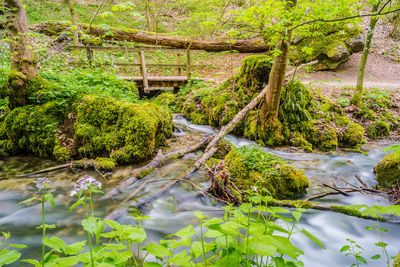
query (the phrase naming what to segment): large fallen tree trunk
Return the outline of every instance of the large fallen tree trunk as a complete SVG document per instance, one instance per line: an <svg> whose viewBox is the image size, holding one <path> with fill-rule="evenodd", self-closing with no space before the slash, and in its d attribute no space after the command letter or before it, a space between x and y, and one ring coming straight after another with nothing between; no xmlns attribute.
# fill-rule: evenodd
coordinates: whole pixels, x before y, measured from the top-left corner
<svg viewBox="0 0 400 267"><path fill-rule="evenodd" d="M122 41L135 42L139 43L164 46L168 46L185 49L190 46L191 49L196 49L208 51L213 51L217 52L235 50L242 53L257 52L265 52L268 48L265 44L262 38L258 38L246 40L238 40L232 43L224 40L208 40L192 39L170 36L158 33L141 31L130 29L125 30L111 27L112 28L103 28L100 26L84 24L79 24L79 28L87 34L100 37L105 40ZM66 30L70 26L60 22L43 22L30 27L33 31L48 35L57 35Z"/></svg>

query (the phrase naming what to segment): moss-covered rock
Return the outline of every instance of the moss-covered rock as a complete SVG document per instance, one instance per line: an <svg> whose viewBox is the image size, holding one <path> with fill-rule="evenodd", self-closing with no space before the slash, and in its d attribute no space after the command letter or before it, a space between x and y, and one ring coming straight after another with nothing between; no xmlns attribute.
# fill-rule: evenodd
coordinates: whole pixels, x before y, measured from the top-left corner
<svg viewBox="0 0 400 267"><path fill-rule="evenodd" d="M268 190L274 198L282 199L298 197L306 193L306 189L309 185L308 179L300 172L289 165L281 158L270 153L265 152L254 146L242 146L244 147L232 149L225 158L226 169L234 180L236 186L243 191L248 190L257 190L262 191L262 189Z"/></svg>
<svg viewBox="0 0 400 267"><path fill-rule="evenodd" d="M390 125L387 123L381 120L372 124L367 127L367 135L369 138L374 139L386 137L390 136Z"/></svg>
<svg viewBox="0 0 400 267"><path fill-rule="evenodd" d="M222 140L217 145L217 152L212 156L216 159L224 159L225 157L234 147L232 144L232 143Z"/></svg>
<svg viewBox="0 0 400 267"><path fill-rule="evenodd" d="M350 122L346 128L343 134L341 134L340 139L339 137L341 146L346 147L356 147L363 142L363 138L365 131L365 129L360 125L354 122Z"/></svg>
<svg viewBox="0 0 400 267"><path fill-rule="evenodd" d="M76 109L75 138L79 155L86 157L94 158L98 156L111 157L121 164L130 162L143 160L151 155L156 147L163 145L165 141L172 133L172 116L167 111L152 103L138 104L134 104L127 102L117 101L107 97L102 97L90 95L85 97L82 103L78 104Z"/></svg>
<svg viewBox="0 0 400 267"><path fill-rule="evenodd" d="M12 154L23 153L31 153L43 157L56 159L60 161L67 161L77 157L84 158L110 157L119 164L146 159L151 155L155 148L164 145L165 139L172 135L172 116L167 110L153 103L137 104L115 100L109 97L91 95L86 97L83 101L72 105L68 102L53 100L40 105L27 105L13 109L5 117L4 121L0 125L0 149ZM109 169L110 165L107 161L106 167L101 169Z"/></svg>
<svg viewBox="0 0 400 267"><path fill-rule="evenodd" d="M293 53L291 55L291 60L298 63L309 62L318 59L318 63L315 67L320 70L327 69L335 69L340 64L347 61L352 53L362 51L364 44L364 39L362 33L362 29L361 25L344 22L340 24L322 24L314 30L311 36L296 38L294 43L292 46ZM321 35L321 39L317 37Z"/></svg>
<svg viewBox="0 0 400 267"><path fill-rule="evenodd" d="M376 172L376 179L379 183L379 184L383 186L394 185L400 185L400 154L390 154L386 156L374 167L374 171Z"/></svg>

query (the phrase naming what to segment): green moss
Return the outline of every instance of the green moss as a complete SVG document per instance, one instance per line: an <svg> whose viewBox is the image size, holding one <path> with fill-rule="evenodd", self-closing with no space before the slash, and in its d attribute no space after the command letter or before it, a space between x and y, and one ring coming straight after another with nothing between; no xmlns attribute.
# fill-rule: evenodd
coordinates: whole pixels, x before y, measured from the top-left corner
<svg viewBox="0 0 400 267"><path fill-rule="evenodd" d="M367 127L367 135L369 138L374 139L386 137L390 136L390 125L387 123L381 120L372 124Z"/></svg>
<svg viewBox="0 0 400 267"><path fill-rule="evenodd" d="M224 159L225 157L234 147L231 143L223 140L217 144L217 152L212 156L216 159Z"/></svg>
<svg viewBox="0 0 400 267"><path fill-rule="evenodd" d="M330 208L335 211L352 216L362 218L366 218L368 219L372 216L370 215L366 215L362 213L363 212L350 207L335 205L331 205ZM387 219L387 218L376 216L375 218L379 220L380 221L386 221ZM372 217L374 217L373 215Z"/></svg>
<svg viewBox="0 0 400 267"><path fill-rule="evenodd" d="M349 40L358 37L362 32L362 27L357 24L348 24L346 21L339 24L322 24L314 30L314 34L308 37L303 38L299 38L295 41L291 48L293 51L291 54L291 60L297 63L309 62L317 59L319 60L318 69L334 69L341 63L347 60L352 50ZM337 59L338 54L347 55ZM318 38L319 35L322 38Z"/></svg>
<svg viewBox="0 0 400 267"><path fill-rule="evenodd" d="M75 138L78 148L78 153L84 156L93 158L99 156L108 156L114 159L119 163L123 164L129 162L142 160L150 156L156 147L164 145L165 139L171 135L172 131L172 117L170 113L156 105L151 103L139 104L134 104L127 102L117 101L107 97L92 96L85 97L83 102L76 109Z"/></svg>
<svg viewBox="0 0 400 267"><path fill-rule="evenodd" d="M277 206L290 206L308 209L312 208L316 205L315 204L309 201L299 200L279 200L272 198L268 198L266 203L265 203L266 205Z"/></svg>
<svg viewBox="0 0 400 267"><path fill-rule="evenodd" d="M342 133L339 139L341 146L346 147L356 147L363 142L363 138L365 131L363 127L357 123L351 122L346 128L343 134Z"/></svg>
<svg viewBox="0 0 400 267"><path fill-rule="evenodd" d="M376 179L379 183L379 184L383 186L392 185L399 185L400 183L400 154L392 154L385 156L374 168L375 173L376 171Z"/></svg>
<svg viewBox="0 0 400 267"><path fill-rule="evenodd" d="M312 146L312 144L307 141L304 137L304 136L299 133L300 132L296 132L298 131L294 132L290 141L291 141L291 145L295 146L296 147L302 147L307 152L311 152L313 151Z"/></svg>
<svg viewBox="0 0 400 267"><path fill-rule="evenodd" d="M116 167L116 164L114 159L108 158L97 157L94 161L94 165L97 170L111 171L112 170Z"/></svg>
<svg viewBox="0 0 400 267"><path fill-rule="evenodd" d="M171 110L175 112L177 107L177 101L176 96L174 93L170 92L164 92L156 97L154 100L155 103L165 106L169 107Z"/></svg>
<svg viewBox="0 0 400 267"><path fill-rule="evenodd" d="M151 169L147 169L142 171L137 175L137 179L141 179L147 176L152 173L155 169L156 168L149 168Z"/></svg>
<svg viewBox="0 0 400 267"><path fill-rule="evenodd" d="M258 189L265 189L269 191L274 198L282 199L300 196L305 193L309 185L308 179L301 173L289 165L281 158L275 155L263 151L254 146L246 146L234 149L229 152L225 159L226 167L232 178L235 179L235 185L243 191Z"/></svg>
<svg viewBox="0 0 400 267"><path fill-rule="evenodd" d="M393 264L393 267L400 267L400 252L399 252L396 257Z"/></svg>

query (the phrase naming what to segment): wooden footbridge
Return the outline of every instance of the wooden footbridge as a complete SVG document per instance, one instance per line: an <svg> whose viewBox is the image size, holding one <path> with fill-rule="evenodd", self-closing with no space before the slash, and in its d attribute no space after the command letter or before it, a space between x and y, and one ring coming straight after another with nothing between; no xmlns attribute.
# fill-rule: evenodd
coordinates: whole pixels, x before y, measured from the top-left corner
<svg viewBox="0 0 400 267"><path fill-rule="evenodd" d="M86 50L87 54L86 59L88 61L68 62L72 65L106 66L129 67L138 67L140 71L140 76L119 75L118 77L122 79L135 82L141 93L148 94L152 91L157 90L163 90L171 88L177 89L182 86L186 85L191 78L190 48L183 49L164 47L117 47L95 46L70 46L71 49L80 50ZM103 52L120 52L125 53L126 57L129 58L128 53L138 53L137 62L130 62L96 63L94 60L94 51ZM159 51L176 54L177 60L177 64L150 64L146 63L145 54L150 53L161 52ZM177 76L153 76L149 74L149 67L154 68L173 68L177 69ZM185 62L181 63L183 55L185 58Z"/></svg>

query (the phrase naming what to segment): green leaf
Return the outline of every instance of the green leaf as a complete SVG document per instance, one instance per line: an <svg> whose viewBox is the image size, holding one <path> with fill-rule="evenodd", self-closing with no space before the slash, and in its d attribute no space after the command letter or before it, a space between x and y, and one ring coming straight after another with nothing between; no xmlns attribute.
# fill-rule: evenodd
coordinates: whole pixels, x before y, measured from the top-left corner
<svg viewBox="0 0 400 267"><path fill-rule="evenodd" d="M145 246L147 247L143 248L152 255L156 257L163 258L163 257L172 256L172 255L171 251L164 247L158 244L151 243Z"/></svg>
<svg viewBox="0 0 400 267"><path fill-rule="evenodd" d="M10 264L16 261L21 257L21 253L17 251L13 250L11 251L10 251L0 255L0 266L7 264Z"/></svg>
<svg viewBox="0 0 400 267"><path fill-rule="evenodd" d="M378 243L374 243L376 246L384 248L389 244L383 242L379 242Z"/></svg>
<svg viewBox="0 0 400 267"><path fill-rule="evenodd" d="M305 229L303 227L301 231L305 236L306 236L312 241L314 242L323 248L326 249L326 248L320 240Z"/></svg>
<svg viewBox="0 0 400 267"><path fill-rule="evenodd" d="M191 258L185 250L180 253L176 255L167 262L171 262L169 263L179 266L187 266L190 261Z"/></svg>
<svg viewBox="0 0 400 267"><path fill-rule="evenodd" d="M162 267L162 265L158 264L160 263L154 262L147 262L142 266L145 267Z"/></svg>
<svg viewBox="0 0 400 267"><path fill-rule="evenodd" d="M106 244L105 247L105 249L112 250L123 250L127 248L124 244Z"/></svg>
<svg viewBox="0 0 400 267"><path fill-rule="evenodd" d="M54 250L58 252L66 253L67 244L61 239L55 236L53 236L49 239L50 238L45 238L43 241L44 244Z"/></svg>
<svg viewBox="0 0 400 267"><path fill-rule="evenodd" d="M84 230L92 234L95 234L97 229L97 221L95 217L93 216L91 216L81 222L82 225Z"/></svg>
<svg viewBox="0 0 400 267"><path fill-rule="evenodd" d="M367 262L362 256L358 255L354 256L356 257L357 261L361 262L365 264L367 264Z"/></svg>
<svg viewBox="0 0 400 267"><path fill-rule="evenodd" d="M18 203L18 205L19 205L25 204L31 202L35 200L42 200L37 197L33 197L31 198L30 198L21 202Z"/></svg>
<svg viewBox="0 0 400 267"><path fill-rule="evenodd" d="M299 222L300 219L302 215L302 212L297 211L293 211L292 214L296 221Z"/></svg>
<svg viewBox="0 0 400 267"><path fill-rule="evenodd" d="M40 262L36 260L32 259L24 259L26 260L21 260L22 262L26 262L26 263L34 265L35 267L39 267L42 266Z"/></svg>
<svg viewBox="0 0 400 267"><path fill-rule="evenodd" d="M147 237L146 233L144 228L143 228L136 227L132 229L132 233L128 236L128 239L135 243L140 243L144 241Z"/></svg>
<svg viewBox="0 0 400 267"><path fill-rule="evenodd" d="M350 246L348 245L344 245L346 246L343 246L340 250L341 253L346 251L350 249Z"/></svg>
<svg viewBox="0 0 400 267"><path fill-rule="evenodd" d="M272 243L270 238L263 238L267 236L263 235L253 235L255 236L251 236L248 240L248 245L251 250L256 254L264 256L272 256L276 253L277 249L277 247Z"/></svg>
<svg viewBox="0 0 400 267"><path fill-rule="evenodd" d="M50 193L48 193L44 195L45 200L46 200L51 204L53 211L55 207L55 203L53 195Z"/></svg>
<svg viewBox="0 0 400 267"><path fill-rule="evenodd" d="M105 221L108 226L116 230L119 230L121 227L121 225L117 222L113 220L110 220L106 219Z"/></svg>
<svg viewBox="0 0 400 267"><path fill-rule="evenodd" d="M45 227L45 229L55 229L56 227L56 225L54 224L50 225L46 224L44 225ZM34 229L42 229L43 227L43 225L39 226Z"/></svg>
<svg viewBox="0 0 400 267"><path fill-rule="evenodd" d="M381 255L377 254L373 256L372 255L371 259L376 260L381 258Z"/></svg>
<svg viewBox="0 0 400 267"><path fill-rule="evenodd" d="M26 248L27 246L26 245L14 244L9 244L7 245L15 248Z"/></svg>
<svg viewBox="0 0 400 267"><path fill-rule="evenodd" d="M365 229L370 231L375 229L375 228L371 226L367 226L366 228L365 226Z"/></svg>

